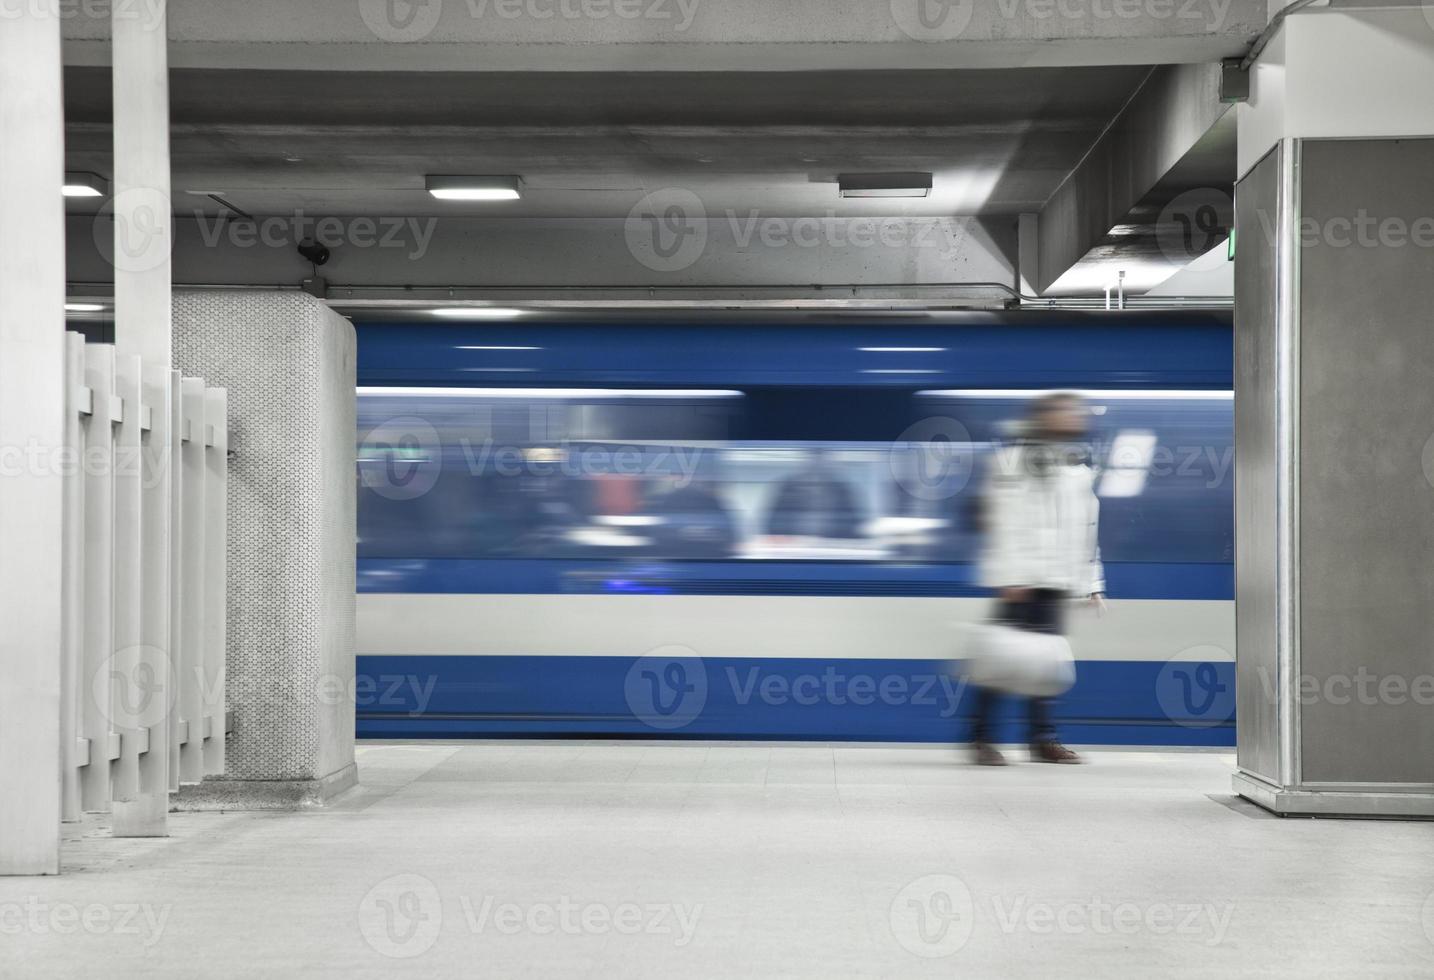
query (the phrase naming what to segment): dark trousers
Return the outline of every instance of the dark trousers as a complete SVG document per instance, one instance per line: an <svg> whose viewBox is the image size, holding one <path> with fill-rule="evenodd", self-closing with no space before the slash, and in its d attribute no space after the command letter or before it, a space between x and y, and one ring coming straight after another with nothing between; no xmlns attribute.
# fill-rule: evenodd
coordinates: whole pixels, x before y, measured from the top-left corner
<svg viewBox="0 0 1434 980"><path fill-rule="evenodd" d="M1065 630L1065 614L1067 595L1064 591L1052 589L1032 589L1025 600L1018 602L998 601L995 616L996 621L1018 628L1039 632L1063 634ZM989 741L991 715L1000 697L999 692L977 687L975 691L974 715L970 741L980 743ZM1031 744L1056 740L1056 731L1050 719L1050 698L1029 698L1028 711Z"/></svg>

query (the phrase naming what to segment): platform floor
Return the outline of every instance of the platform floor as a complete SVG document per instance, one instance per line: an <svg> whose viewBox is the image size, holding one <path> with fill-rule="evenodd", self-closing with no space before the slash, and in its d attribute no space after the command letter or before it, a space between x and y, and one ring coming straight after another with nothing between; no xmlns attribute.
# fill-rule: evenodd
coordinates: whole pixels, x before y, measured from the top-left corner
<svg viewBox="0 0 1434 980"><path fill-rule="evenodd" d="M4 977L655 977L1133 977L1434 977L1434 823L1281 820L1230 798L1228 752L1099 751L1082 767L972 768L951 748L817 745L490 742L360 745L361 786L327 809L300 813L175 813L170 839L114 840L98 822L73 828L60 878L0 879L0 975Z"/></svg>

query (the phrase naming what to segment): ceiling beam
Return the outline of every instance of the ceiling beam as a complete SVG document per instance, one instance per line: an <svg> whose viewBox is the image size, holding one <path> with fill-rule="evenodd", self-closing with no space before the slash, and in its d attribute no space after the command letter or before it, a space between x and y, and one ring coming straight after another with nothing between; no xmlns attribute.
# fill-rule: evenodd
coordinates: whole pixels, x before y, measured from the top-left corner
<svg viewBox="0 0 1434 980"><path fill-rule="evenodd" d="M1242 53L1267 22L1266 0L814 0L778 3L759 0L419 0L410 4L388 0L246 0L170 0L171 64L175 67L308 69L312 70L601 71L782 71L832 69L941 69L1211 62ZM105 22L86 11L108 5L78 4L66 22L66 61L71 64L104 64L108 57ZM159 0L135 0L125 8L141 19Z"/></svg>

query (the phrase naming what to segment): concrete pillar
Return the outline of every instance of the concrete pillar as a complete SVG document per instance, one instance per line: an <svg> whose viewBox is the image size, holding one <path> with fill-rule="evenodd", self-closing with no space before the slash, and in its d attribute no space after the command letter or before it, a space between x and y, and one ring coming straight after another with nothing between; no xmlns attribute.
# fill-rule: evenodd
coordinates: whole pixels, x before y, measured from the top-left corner
<svg viewBox="0 0 1434 980"><path fill-rule="evenodd" d="M139 355L146 372L172 368L170 316L172 225L170 179L166 4L160 4L143 18L127 5L115 4L112 13L113 169L113 249L116 351L120 357ZM166 753L152 750L139 757L142 771L139 791L114 801L112 830L116 836L165 836L169 801ZM170 603L151 599L140 615L118 618L115 639L117 662L136 670L163 671L170 662ZM169 580L172 519L145 524L141 539L157 561L155 581ZM156 453L155 485L161 494L154 513L171 516L171 462L168 452ZM148 732L151 745L168 744L170 718L155 718ZM136 590L135 605L140 601L137 582L120 582L118 588Z"/></svg>
<svg viewBox="0 0 1434 980"><path fill-rule="evenodd" d="M56 874L59 870L60 786L60 678L62 521L59 459L64 409L63 346L65 277L60 22L52 5L27 3L14 9L0 24L0 452L4 452L0 484L0 670L0 874Z"/></svg>
<svg viewBox="0 0 1434 980"><path fill-rule="evenodd" d="M1236 193L1236 262L1237 792L1279 813L1372 816L1434 816L1434 386L1434 195L1434 107L1423 94L1434 90L1434 26L1420 9L1310 10L1292 15L1253 70L1251 101L1239 109L1241 175Z"/></svg>
<svg viewBox="0 0 1434 980"><path fill-rule="evenodd" d="M300 292L181 290L174 294L174 351L178 369L227 389L229 410L227 698L235 727L226 746L226 774L180 790L178 805L191 808L287 808L321 803L354 784L355 666L355 338L351 324L316 299Z"/></svg>
<svg viewBox="0 0 1434 980"><path fill-rule="evenodd" d="M118 355L138 354L149 365L171 366L170 314L172 219L170 194L169 114L166 5L160 3L150 15L140 17L125 4L115 4L112 15L113 177L115 340Z"/></svg>

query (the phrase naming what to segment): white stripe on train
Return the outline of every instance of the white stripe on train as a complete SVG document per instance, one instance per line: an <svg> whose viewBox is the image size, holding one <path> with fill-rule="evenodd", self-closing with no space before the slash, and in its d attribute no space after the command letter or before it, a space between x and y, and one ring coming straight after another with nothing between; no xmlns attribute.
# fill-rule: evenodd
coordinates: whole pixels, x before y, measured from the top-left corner
<svg viewBox="0 0 1434 980"><path fill-rule="evenodd" d="M962 625L988 616L991 600L976 598L590 595L360 594L357 598L358 653L380 655L549 655L639 656L668 645L687 646L703 657L945 659L957 655ZM1221 600L1111 600L1104 619L1084 608L1070 610L1070 639L1077 659L1121 661L1233 660L1235 645L1234 602Z"/></svg>

